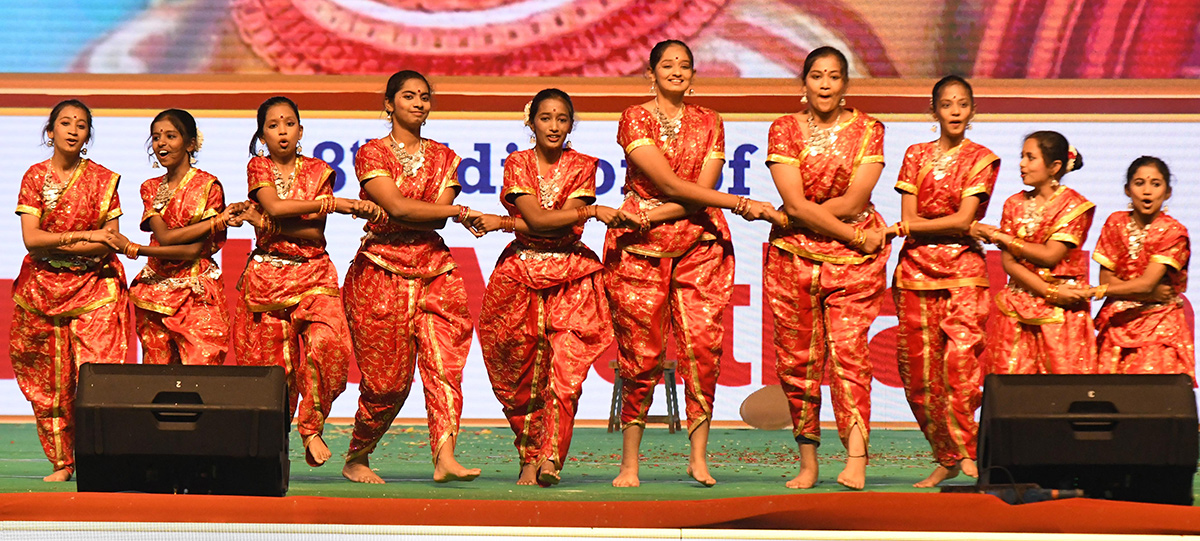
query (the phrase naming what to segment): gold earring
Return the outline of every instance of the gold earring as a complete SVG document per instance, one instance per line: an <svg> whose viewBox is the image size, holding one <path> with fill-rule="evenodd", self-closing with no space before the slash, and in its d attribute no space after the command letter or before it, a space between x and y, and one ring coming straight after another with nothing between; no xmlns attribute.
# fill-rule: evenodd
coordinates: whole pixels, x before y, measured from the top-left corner
<svg viewBox="0 0 1200 541"><path fill-rule="evenodd" d="M81 147L81 154L85 156L87 155L88 149L87 147L83 147L82 149Z"/></svg>
<svg viewBox="0 0 1200 541"><path fill-rule="evenodd" d="M841 98L839 102L839 106L843 107L846 105L846 101L844 97L842 98Z"/></svg>
<svg viewBox="0 0 1200 541"><path fill-rule="evenodd" d="M303 145L297 144L296 149L297 154L301 154L303 149L302 146Z"/></svg>
<svg viewBox="0 0 1200 541"><path fill-rule="evenodd" d="M45 146L47 147L51 147L51 149L54 145L54 143L53 139L50 139L45 142Z"/></svg>
<svg viewBox="0 0 1200 541"><path fill-rule="evenodd" d="M694 95L695 93L695 89L693 88L689 88L689 90L688 94L690 95Z"/></svg>
<svg viewBox="0 0 1200 541"><path fill-rule="evenodd" d="M801 99L801 103L807 105L808 101L807 94L803 95Z"/></svg>

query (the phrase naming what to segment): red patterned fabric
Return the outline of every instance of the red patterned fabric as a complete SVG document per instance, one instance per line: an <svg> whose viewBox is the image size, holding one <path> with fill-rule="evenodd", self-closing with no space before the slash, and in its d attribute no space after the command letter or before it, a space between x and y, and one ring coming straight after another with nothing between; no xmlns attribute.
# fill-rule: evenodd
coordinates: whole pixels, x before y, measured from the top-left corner
<svg viewBox="0 0 1200 541"><path fill-rule="evenodd" d="M548 238L519 233L501 256L488 283L479 322L480 341L493 390L516 437L514 442L523 465L549 460L561 468L569 450L575 414L583 382L592 365L613 341L612 321L601 273L603 267L595 254L578 240L584 228L579 224L563 237ZM567 149L544 181L539 177L536 157L532 149L510 154L506 162L501 200L512 216L521 216L514 203L516 198L528 194L545 209L561 209L569 199L594 200L596 159Z"/></svg>
<svg viewBox="0 0 1200 541"><path fill-rule="evenodd" d="M1097 332L1098 373L1139 374L1189 374L1195 383L1195 363L1194 340L1185 316L1182 297L1177 297L1162 303L1139 301L1106 299L1095 320ZM1159 263L1168 267L1163 282L1173 287L1177 295L1186 292L1190 254L1190 241L1186 227L1163 211L1144 229L1141 240L1130 211L1120 211L1109 216L1101 231L1092 258L1122 280L1131 280L1143 275L1150 263Z"/></svg>
<svg viewBox="0 0 1200 541"><path fill-rule="evenodd" d="M1046 299L1026 290L1010 279L1008 285L994 297L1001 314L989 328L988 354L990 358L988 372L1003 374L1049 373L1054 374L1095 373L1095 337L1089 301L1065 308L1047 303ZM1043 244L1052 240L1065 242L1071 247L1061 261L1053 268L1042 268L1022 259L1020 263L1049 283L1087 287L1088 271L1087 258L1081 247L1086 240L1094 212L1094 205L1077 192L1061 185L1046 202L1037 206L1032 191L1020 192L1005 200L999 230L1031 243Z"/></svg>
<svg viewBox="0 0 1200 541"><path fill-rule="evenodd" d="M367 225L362 247L347 273L343 298L361 376L359 404L347 458L354 458L371 452L407 399L415 368L421 372L430 432L430 449L435 459L443 444L458 433L462 407L461 375L471 343L473 326L467 306L467 293L448 248L436 232L407 229L395 222ZM354 162L361 183L379 177L392 178L403 197L434 203L446 189L458 190L457 171L459 159L447 146L423 139L424 163L412 178L404 175L403 168L389 144L378 138L360 147ZM364 187L361 198L371 199Z"/></svg>
<svg viewBox="0 0 1200 541"><path fill-rule="evenodd" d="M658 224L646 232L609 229L605 241L606 282L619 351L620 373L624 381L624 400L621 417L622 425L643 424L653 397L653 388L662 379L666 335L674 334L679 355L677 369L684 382L689 433L711 417L722 348L722 316L731 296L734 272L733 249L727 224L720 209L704 208L689 217ZM724 130L719 113L689 103L683 110L679 131L675 137L665 137L655 116L640 105L625 109L618 128L617 140L627 154L638 147L652 145L659 149L680 179L695 183L707 160L724 160ZM622 209L636 214L664 203L660 193L636 166L629 164L625 184L627 196Z"/></svg>
<svg viewBox="0 0 1200 541"><path fill-rule="evenodd" d="M950 469L964 459L975 459L978 428L974 415L981 402L982 369L980 363L985 337L984 327L989 311L988 278L982 246L968 236L920 236L906 237L895 273L893 294L898 316L897 352L899 372L911 410L932 447L935 461ZM915 197L920 218L935 219L955 214L967 197L980 197L976 220L985 215L1001 160L987 148L965 139L959 146L943 154L937 141L913 145L907 150L895 190Z"/></svg>
<svg viewBox="0 0 1200 541"><path fill-rule="evenodd" d="M772 227L771 244L764 267L764 291L774 316L776 368L793 417L793 435L799 440L820 441L819 412L821 401L821 383L826 369L831 371L830 390L839 432L844 444L854 424L858 426L865 440L869 443L870 399L872 368L868 355L868 328L880 312L886 287L886 264L891 247L885 247L877 254L863 254L841 242L802 227L787 229ZM785 115L774 122L769 131L767 163L799 168L803 179L805 197L817 204L845 194L862 164L883 163L884 124L857 110L850 110L851 118L835 126L830 148L823 152L806 144L797 115ZM869 202L863 212L847 222L858 228L878 228L887 225Z"/></svg>
<svg viewBox="0 0 1200 541"><path fill-rule="evenodd" d="M851 118L836 126L832 149L828 152L818 153L808 146L801 130L801 120L794 115L786 115L774 121L769 131L767 164L778 163L799 168L804 182L804 193L808 200L819 203L844 195L851 185L855 173L862 164L883 163L883 147L884 127L882 123L860 111L851 109ZM770 238L771 244L787 251L812 260L843 264L864 262L876 258L878 254L864 255L841 242L801 227L796 227L786 231L773 226ZM849 222L861 228L876 228L886 226L881 215L868 203L863 213Z"/></svg>
<svg viewBox="0 0 1200 541"><path fill-rule="evenodd" d="M203 251L197 259L186 261L148 257L146 265L130 284L130 299L135 306L137 332L143 347L143 364L223 364L228 348L230 324L220 270L212 256L225 244L226 233L222 230L214 237L206 238ZM145 209L141 221L143 230L150 231L147 220L158 215L171 230L194 224L220 214L225 208L222 185L216 177L193 167L185 175L161 209L155 209L155 198L166 176L148 179L141 185L140 194ZM158 239L152 234L149 246L160 246Z"/></svg>
<svg viewBox="0 0 1200 541"><path fill-rule="evenodd" d="M239 283L241 293L234 317L235 348L239 365L284 366L288 381L290 416L297 416L298 432L304 437L322 433L334 400L345 390L352 349L350 334L339 289L337 272L325 249L325 241L299 239L258 229L256 245ZM257 201L259 189L273 190L280 199L315 201L333 197L331 168L322 160L297 156L292 186L285 192L276 187L277 167L266 157L253 157L247 165L248 194Z"/></svg>
<svg viewBox="0 0 1200 541"><path fill-rule="evenodd" d="M46 455L56 470L74 467L74 408L78 365L85 363L124 363L127 351L128 299L123 267L113 253L93 258L77 256L34 256L30 254L23 259L19 274L13 285L14 311L10 337L10 355L17 384L32 405L39 437ZM122 215L117 188L120 176L85 158L65 185L53 209L43 199L43 185L52 175L49 160L31 166L22 178L16 213L38 216L41 230L53 233L93 230Z"/></svg>

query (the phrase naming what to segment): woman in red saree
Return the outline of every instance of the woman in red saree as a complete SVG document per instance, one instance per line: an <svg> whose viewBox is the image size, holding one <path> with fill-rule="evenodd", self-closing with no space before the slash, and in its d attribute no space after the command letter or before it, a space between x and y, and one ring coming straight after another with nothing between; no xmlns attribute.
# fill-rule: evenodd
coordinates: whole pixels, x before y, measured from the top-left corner
<svg viewBox="0 0 1200 541"><path fill-rule="evenodd" d="M893 297L899 319L897 342L899 371L911 409L932 449L937 466L931 474L913 486L931 487L962 472L976 478L976 443L978 428L974 415L980 404L982 376L980 364L985 335L984 326L989 312L987 271L982 245L969 235L974 222L984 216L999 171L1000 159L988 149L964 137L976 107L971 85L958 76L946 76L933 87L932 113L940 128L940 138L908 147L896 186L902 197L902 221L897 227L906 237L894 276Z"/></svg>
<svg viewBox="0 0 1200 541"><path fill-rule="evenodd" d="M1082 158L1060 133L1040 130L1029 135L1024 142L1020 164L1023 182L1032 189L1012 195L1005 202L999 228L978 224L973 233L1001 247L1004 268L1009 277L1008 285L994 297L1001 314L989 325L988 367L985 373L1010 374L1088 374L1095 372L1095 337L1090 312L1087 258L1082 249L1093 218L1094 205L1077 192L1059 183L1065 173L1082 168Z"/></svg>
<svg viewBox="0 0 1200 541"><path fill-rule="evenodd" d="M688 474L706 487L716 484L708 470L706 451L722 346L722 316L731 296L734 269L733 250L729 229L719 208L728 208L748 219L764 219L773 211L766 204L714 190L724 162L724 135L722 118L715 111L683 102L695 74L691 50L679 40L660 41L652 50L646 74L653 82L654 100L627 108L621 116L617 138L627 157L626 201L620 209L637 218L638 227L632 230L609 229L605 243L606 282L619 350L619 370L624 382L621 418L623 440L621 469L612 485L619 487L638 486L639 448L655 386L662 378L666 336L673 330L679 354L678 371L684 382L690 452Z"/></svg>
<svg viewBox="0 0 1200 541"><path fill-rule="evenodd" d="M1195 358L1193 337L1186 321L1181 294L1186 291L1190 244L1186 228L1167 213L1162 204L1171 196L1171 173L1166 163L1156 157L1142 156L1130 164L1124 191L1131 199L1131 210L1112 213L1104 224L1092 257L1101 265L1099 286L1093 290L1093 297L1106 299L1095 320L1097 331L1097 374L1187 374L1195 383Z"/></svg>
<svg viewBox="0 0 1200 541"><path fill-rule="evenodd" d="M74 471L74 404L79 364L88 363L124 363L127 357L128 301L124 271L114 252L124 244L119 237L118 218L122 213L116 188L121 176L83 157L92 134L92 116L88 107L78 100L66 100L54 106L44 127L45 144L54 150L51 158L30 167L22 179L15 212L20 216L22 239L28 251L13 286L14 311L10 337L10 357L18 385L32 405L39 439L54 470L44 481L69 481Z"/></svg>
<svg viewBox="0 0 1200 541"><path fill-rule="evenodd" d="M493 389L516 436L515 441L521 464L517 485L557 485L570 446L576 409L589 368L613 342L613 330L599 257L580 241L584 225L592 216L611 226L626 222L625 214L612 208L594 205L597 159L574 151L565 142L574 125L574 110L569 95L557 89L544 89L532 99L524 121L535 135L535 148L510 154L505 163L501 201L510 214L506 216L483 215L470 223L479 233L500 229L516 232L516 238L502 253L488 283L479 322L480 340Z"/></svg>
<svg viewBox="0 0 1200 541"><path fill-rule="evenodd" d="M480 469L463 467L453 456L462 408L461 376L472 338L473 325L468 310L467 292L449 249L435 230L443 228L448 217L460 222L479 215L466 207L452 204L460 189L457 178L458 156L446 146L421 137L421 128L430 112L431 90L425 77L409 69L392 74L385 91L384 108L392 126L388 136L369 141L358 149L354 162L363 198L378 204L388 216L387 222L367 224L367 233L344 281L344 300L356 358L362 376L358 409L343 475L354 482L383 483L383 479L370 468L368 458L407 398L415 369L420 369L427 409L435 482L470 481L479 475Z"/></svg>
<svg viewBox="0 0 1200 541"><path fill-rule="evenodd" d="M248 194L252 201L243 217L256 227L256 244L239 283L240 296L235 315L235 347L239 365L284 366L288 380L290 415L296 417L307 464L315 467L323 465L332 455L321 435L333 403L345 388L352 349L335 267L326 252L324 230L326 217L333 212L365 217L379 217L381 211L372 203L333 197L332 168L321 160L300 155L303 130L297 105L286 97L278 96L267 99L257 110L257 130L250 143L251 159L247 166ZM255 151L260 142L266 151Z"/></svg>
<svg viewBox="0 0 1200 541"><path fill-rule="evenodd" d="M868 356L868 328L880 311L886 286L886 264L889 252L883 219L870 202L870 194L882 171L884 125L863 112L843 107L849 69L845 56L833 47L820 47L807 56L804 69L806 111L778 118L770 128L767 164L785 204L773 227L764 269L764 291L774 316L776 368L793 417L793 435L800 447L801 471L785 485L791 488L811 488L818 479L817 447L820 443L819 413L822 377L829 362L832 399L840 438L848 453L845 466L836 480L851 489L864 488L869 437L871 366Z"/></svg>
<svg viewBox="0 0 1200 541"><path fill-rule="evenodd" d="M215 176L194 167L195 155L200 149L201 140L193 115L178 109L168 109L159 113L152 122L150 147L155 165L166 168L166 175L146 180L139 191L145 208L140 227L152 233L148 246L126 245L126 255L148 255L147 264L130 284L130 298L135 306L136 328L142 344L143 364L189 364L218 365L224 362L228 347L230 326L220 268L212 257L225 243L225 229L232 213L241 211L244 205L225 207L222 185Z"/></svg>

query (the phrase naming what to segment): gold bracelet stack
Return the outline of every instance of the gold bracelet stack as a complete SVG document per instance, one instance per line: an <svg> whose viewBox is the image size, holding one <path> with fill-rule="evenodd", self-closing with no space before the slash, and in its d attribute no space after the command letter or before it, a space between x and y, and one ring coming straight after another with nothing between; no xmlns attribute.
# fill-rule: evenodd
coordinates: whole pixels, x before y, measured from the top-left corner
<svg viewBox="0 0 1200 541"><path fill-rule="evenodd" d="M387 213L380 206L376 205L375 208L374 215L369 221L370 223L375 224L384 223L387 221L388 217Z"/></svg>
<svg viewBox="0 0 1200 541"><path fill-rule="evenodd" d="M1053 304L1058 304L1058 286L1055 284L1050 284L1047 288L1046 292L1045 297L1048 303Z"/></svg>
<svg viewBox="0 0 1200 541"><path fill-rule="evenodd" d="M737 203L731 211L736 215L744 217L749 209L749 198L745 196L737 196Z"/></svg>
<svg viewBox="0 0 1200 541"><path fill-rule="evenodd" d="M1020 238L1014 236L1013 240L1009 244L1008 248L1011 255L1018 258L1022 257L1025 244L1024 240Z"/></svg>
<svg viewBox="0 0 1200 541"><path fill-rule="evenodd" d="M910 235L909 225L907 221L897 221L894 226L896 230L896 236L901 238L906 237Z"/></svg>
<svg viewBox="0 0 1200 541"><path fill-rule="evenodd" d="M330 214L335 211L336 207L336 201L333 197L329 197L321 200L321 207L318 213L323 216Z"/></svg>
<svg viewBox="0 0 1200 541"><path fill-rule="evenodd" d="M1108 288L1108 284L1102 284L1096 288L1093 292L1092 299L1101 299L1106 297Z"/></svg>
<svg viewBox="0 0 1200 541"><path fill-rule="evenodd" d="M131 242L128 242L124 248L123 252L126 257L132 260L134 260L138 258L140 247L139 245Z"/></svg>
<svg viewBox="0 0 1200 541"><path fill-rule="evenodd" d="M863 230L859 228L855 228L855 235L853 239L849 241L848 246L856 250L861 249L865 241L865 234Z"/></svg>
<svg viewBox="0 0 1200 541"><path fill-rule="evenodd" d="M500 226L502 231L509 232L515 232L516 218L512 216L501 216L500 219Z"/></svg>
<svg viewBox="0 0 1200 541"><path fill-rule="evenodd" d="M592 206L583 206L577 208L577 217L576 224L581 225L585 224L590 218L594 216L594 213L589 216L589 211L588 209Z"/></svg>
<svg viewBox="0 0 1200 541"><path fill-rule="evenodd" d="M280 232L279 226L272 220L268 214L264 213L261 216L260 229L262 229L263 233L268 236L276 234Z"/></svg>
<svg viewBox="0 0 1200 541"><path fill-rule="evenodd" d="M471 211L469 207L465 205L459 205L459 212L457 216L452 220L457 223L461 223L468 219Z"/></svg>
<svg viewBox="0 0 1200 541"><path fill-rule="evenodd" d="M75 231L71 231L60 234L58 245L63 246L71 244L77 242L76 233Z"/></svg>
<svg viewBox="0 0 1200 541"><path fill-rule="evenodd" d="M217 233L225 230L229 226L224 220L220 219L220 215L214 217L209 219L209 227L210 225L209 237L213 236Z"/></svg>
<svg viewBox="0 0 1200 541"><path fill-rule="evenodd" d="M652 225L649 219L647 213L643 210L638 211L639 225L639 229L642 231L646 231L650 230Z"/></svg>
<svg viewBox="0 0 1200 541"><path fill-rule="evenodd" d="M790 216L786 212L780 211L783 217L782 219L782 223L780 227L785 230L791 229Z"/></svg>

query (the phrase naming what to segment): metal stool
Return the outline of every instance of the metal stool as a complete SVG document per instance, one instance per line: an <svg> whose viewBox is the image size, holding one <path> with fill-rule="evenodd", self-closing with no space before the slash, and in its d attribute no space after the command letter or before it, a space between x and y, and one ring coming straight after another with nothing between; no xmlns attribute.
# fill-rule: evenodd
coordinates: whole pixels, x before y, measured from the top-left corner
<svg viewBox="0 0 1200 541"><path fill-rule="evenodd" d="M663 364L663 376L665 387L667 406L667 415L647 415L645 419L646 423L665 423L672 434L681 429L676 378L676 360L665 360ZM610 433L621 429L620 417L623 398L622 385L624 380L620 375L618 360L614 359L609 363L614 372L614 385L607 431Z"/></svg>

